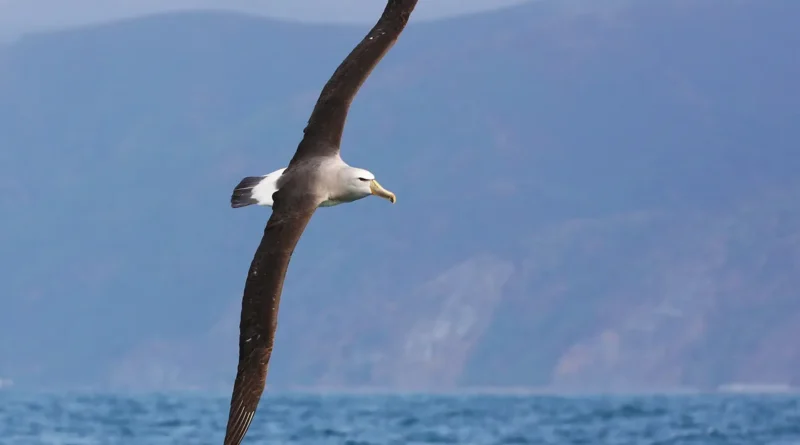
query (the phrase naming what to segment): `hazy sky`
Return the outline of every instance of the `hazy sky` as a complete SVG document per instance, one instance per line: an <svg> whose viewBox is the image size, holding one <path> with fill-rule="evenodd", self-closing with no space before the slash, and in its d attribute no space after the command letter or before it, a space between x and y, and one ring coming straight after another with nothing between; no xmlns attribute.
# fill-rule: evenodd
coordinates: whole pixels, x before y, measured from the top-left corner
<svg viewBox="0 0 800 445"><path fill-rule="evenodd" d="M170 10L210 8L241 11L281 18L306 21L345 22L373 21L385 5L383 0L157 0L0 0L0 35L12 35L37 29L69 26ZM420 20L437 18L464 13L495 9L532 0L420 0L414 19Z"/></svg>

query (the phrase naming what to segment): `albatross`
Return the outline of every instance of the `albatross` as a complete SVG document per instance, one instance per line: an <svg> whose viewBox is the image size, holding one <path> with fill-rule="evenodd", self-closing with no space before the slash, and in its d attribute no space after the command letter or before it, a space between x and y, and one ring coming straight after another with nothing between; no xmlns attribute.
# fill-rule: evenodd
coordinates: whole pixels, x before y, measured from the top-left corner
<svg viewBox="0 0 800 445"><path fill-rule="evenodd" d="M295 247L316 209L352 202L373 195L395 203L397 197L378 183L370 171L349 166L340 156L340 144L347 115L352 101L363 83L378 63L394 44L405 27L418 0L389 0L378 22L337 68L322 90L304 131L304 135L287 167L263 176L244 177L234 189L230 203L234 209L256 204L273 208L250 266L244 288L241 311L238 366L232 394L224 445L239 445L250 427L266 383L269 361L273 348L279 304L285 275Z"/></svg>

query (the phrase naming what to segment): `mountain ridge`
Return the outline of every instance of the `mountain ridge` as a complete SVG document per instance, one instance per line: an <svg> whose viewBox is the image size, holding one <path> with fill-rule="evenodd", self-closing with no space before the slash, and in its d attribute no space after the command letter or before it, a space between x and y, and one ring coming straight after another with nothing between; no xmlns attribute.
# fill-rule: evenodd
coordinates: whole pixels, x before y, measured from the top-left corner
<svg viewBox="0 0 800 445"><path fill-rule="evenodd" d="M764 4L713 2L627 6L611 16L582 16L545 3L429 24L411 25L354 100L342 148L348 163L369 168L399 197L397 207L371 202L317 212L298 247L287 277L269 387L380 387L410 390L496 386L615 392L641 388L715 387L733 381L797 383L800 360L790 340L800 308L793 303L794 270L798 263L795 141L797 65L780 50L800 42L790 18L792 2ZM0 51L0 144L13 150L0 150L0 203L10 210L0 224L0 291L6 308L0 314L0 373L23 387L227 388L234 375L239 302L245 273L269 213L263 209L229 210L228 193L241 177L276 170L289 161L322 83L368 28L280 24L262 19L175 14L22 39ZM320 276L323 291L306 275Z"/></svg>

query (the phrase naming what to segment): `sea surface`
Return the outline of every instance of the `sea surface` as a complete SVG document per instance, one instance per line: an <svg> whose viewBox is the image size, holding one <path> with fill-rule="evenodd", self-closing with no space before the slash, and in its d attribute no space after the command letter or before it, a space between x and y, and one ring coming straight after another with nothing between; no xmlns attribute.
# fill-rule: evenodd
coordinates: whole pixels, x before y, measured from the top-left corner
<svg viewBox="0 0 800 445"><path fill-rule="evenodd" d="M463 396L291 395L266 394L244 444L364 445L437 444L642 444L685 444L800 445L800 397L775 395L757 396L712 395L569 397L541 396ZM130 396L93 394L31 395L0 392L0 444L7 445L101 445L134 444L149 445L222 444L229 397L191 394L166 394Z"/></svg>

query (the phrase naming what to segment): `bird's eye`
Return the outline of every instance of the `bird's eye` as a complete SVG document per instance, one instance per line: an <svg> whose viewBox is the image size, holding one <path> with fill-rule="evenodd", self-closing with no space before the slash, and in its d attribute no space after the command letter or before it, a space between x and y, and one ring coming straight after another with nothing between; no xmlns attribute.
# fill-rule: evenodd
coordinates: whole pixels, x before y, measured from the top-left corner
<svg viewBox="0 0 800 445"><path fill-rule="evenodd" d="M358 179L361 181L365 182L370 181L366 178L360 177Z"/></svg>

